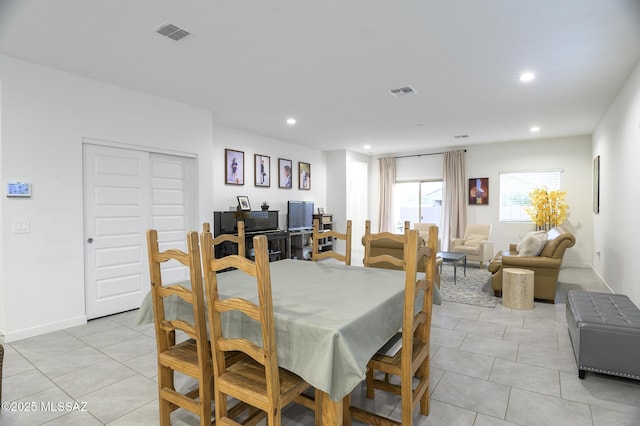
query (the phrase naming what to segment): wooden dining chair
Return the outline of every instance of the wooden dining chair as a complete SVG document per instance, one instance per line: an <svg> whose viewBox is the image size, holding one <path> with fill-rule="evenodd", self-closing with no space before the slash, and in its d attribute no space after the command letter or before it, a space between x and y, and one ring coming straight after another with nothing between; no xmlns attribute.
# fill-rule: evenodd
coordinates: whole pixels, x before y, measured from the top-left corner
<svg viewBox="0 0 640 426"><path fill-rule="evenodd" d="M212 243L214 246L222 244L226 242L233 243L237 244L237 254L243 257L246 257L246 251L245 230L243 221L237 221L237 234L223 234L219 235L213 239ZM210 232L210 224L207 222L203 222L203 232Z"/></svg>
<svg viewBox="0 0 640 426"><path fill-rule="evenodd" d="M187 253L177 249L159 250L157 230L151 228L147 233L148 252L157 350L159 406L161 425L170 425L170 413L180 407L200 416L200 425L211 425L212 375L211 357L207 334L200 252L197 232L188 232L187 237ZM179 284L163 285L161 264L174 260L185 266L189 267L191 288ZM192 305L194 321L190 323L183 320L173 320L165 317L164 298L176 296ZM198 386L185 394L175 389L174 376L175 370L197 380ZM176 344L176 331L184 332L190 339Z"/></svg>
<svg viewBox="0 0 640 426"><path fill-rule="evenodd" d="M236 254L215 260L212 245L212 237L210 233L202 233L201 238L208 315L211 337L211 349L213 356L215 414L217 425L232 425L239 424L232 418L227 407L227 396L244 402L266 413L267 425L281 425L281 410L310 386L300 377L284 369L278 368L267 238L263 235L254 237L255 263ZM230 267L235 268L256 278L258 304L237 297L225 298L218 291L217 272ZM221 313L228 315L230 311L238 311L250 317L259 324L262 334L262 348L243 337L229 338L224 335L221 320ZM225 352L238 351L248 355L230 366L225 361Z"/></svg>
<svg viewBox="0 0 640 426"><path fill-rule="evenodd" d="M419 403L421 415L429 415L430 337L438 233L437 227L431 227L426 246L418 247L418 231L405 229L404 240L404 251L405 291L402 329L400 333L401 347L397 353L376 353L367 364L366 383L368 398L374 398L374 388L401 395L401 423L364 410L356 407L345 409L345 423L350 424L350 417L375 425L396 425L411 426L415 406ZM418 262L426 262L424 277L418 278ZM398 376L401 384L391 383L390 376ZM416 314L416 299L421 298L420 307ZM384 379L376 378L376 372L384 372ZM417 377L417 384L413 384L413 377ZM368 235L372 240L378 236ZM346 406L351 404L348 396Z"/></svg>
<svg viewBox="0 0 640 426"><path fill-rule="evenodd" d="M383 232L375 234L371 232L371 223L369 219L365 223L365 234L363 238L364 250L364 256L363 263L365 267L375 267L389 269L398 269L403 270L405 266L404 259L402 258L398 258L389 254L372 255L372 251L371 247L376 241L383 240L393 241L399 244L405 244L405 234L394 234L390 232ZM409 229L407 220L404 227L405 233Z"/></svg>
<svg viewBox="0 0 640 426"><path fill-rule="evenodd" d="M326 230L321 232L319 228L319 219L314 219L313 223L312 246L312 261L318 261L323 259L332 258L345 263L345 265L351 265L351 252L352 230L352 221L347 219L346 232L344 233L340 233L336 230ZM345 241L346 247L344 255L336 251L335 250L336 240L340 240ZM320 251L322 241L326 241L327 238L333 238L332 246L333 250L328 250Z"/></svg>

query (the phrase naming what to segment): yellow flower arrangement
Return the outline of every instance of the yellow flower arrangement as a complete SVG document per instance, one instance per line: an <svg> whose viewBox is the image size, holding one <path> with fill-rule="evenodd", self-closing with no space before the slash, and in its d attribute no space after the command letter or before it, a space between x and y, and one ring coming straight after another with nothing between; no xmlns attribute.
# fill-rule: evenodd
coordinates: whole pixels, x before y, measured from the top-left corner
<svg viewBox="0 0 640 426"><path fill-rule="evenodd" d="M561 224L566 220L568 207L564 199L566 192L558 190L548 191L546 187L542 187L533 190L529 195L531 202L531 206L526 208L525 211L536 225L536 230L543 230L547 231L553 227Z"/></svg>

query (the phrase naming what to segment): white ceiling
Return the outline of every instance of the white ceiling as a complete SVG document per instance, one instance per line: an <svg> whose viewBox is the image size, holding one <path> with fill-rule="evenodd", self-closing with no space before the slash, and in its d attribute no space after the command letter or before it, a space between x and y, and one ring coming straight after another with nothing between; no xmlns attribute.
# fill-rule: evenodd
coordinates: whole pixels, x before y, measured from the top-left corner
<svg viewBox="0 0 640 426"><path fill-rule="evenodd" d="M215 122L283 140L327 150L346 149L373 154L423 151L482 143L591 133L640 58L640 0L331 0L323 1L277 0L249 1L233 0L0 0L0 53L211 110ZM159 35L154 30L167 21L193 34L178 42ZM395 99L388 90L406 86L412 87L419 93ZM535 71L537 80L524 86L517 78L523 70ZM299 120L295 127L284 124L289 115ZM534 137L528 130L538 124L542 130ZM463 140L454 135L470 135Z"/></svg>

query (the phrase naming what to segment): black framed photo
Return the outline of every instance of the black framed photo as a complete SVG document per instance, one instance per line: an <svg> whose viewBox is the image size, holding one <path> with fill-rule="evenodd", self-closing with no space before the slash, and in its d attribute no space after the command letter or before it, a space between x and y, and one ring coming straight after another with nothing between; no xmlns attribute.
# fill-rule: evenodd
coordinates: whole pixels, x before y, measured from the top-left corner
<svg viewBox="0 0 640 426"><path fill-rule="evenodd" d="M469 190L468 194L469 196L468 205L487 205L489 202L489 178L473 178L469 180Z"/></svg>
<svg viewBox="0 0 640 426"><path fill-rule="evenodd" d="M241 211L250 211L251 209L250 203L248 197L246 196L237 196L238 204L240 208Z"/></svg>
<svg viewBox="0 0 640 426"><path fill-rule="evenodd" d="M310 163L300 162L298 163L299 169L299 189L306 190L310 190L311 186Z"/></svg>
<svg viewBox="0 0 640 426"><path fill-rule="evenodd" d="M593 211L596 215L599 213L600 201L600 155L597 155L593 161Z"/></svg>
<svg viewBox="0 0 640 426"><path fill-rule="evenodd" d="M230 149L225 149L225 184L234 185L244 185L244 152Z"/></svg>
<svg viewBox="0 0 640 426"><path fill-rule="evenodd" d="M258 154L254 154L254 185L257 187L270 187L270 157L268 156Z"/></svg>
<svg viewBox="0 0 640 426"><path fill-rule="evenodd" d="M279 158L278 161L279 185L280 188L288 188L288 189L292 188L292 161L287 159Z"/></svg>
<svg viewBox="0 0 640 426"><path fill-rule="evenodd" d="M317 210L319 215L323 215L324 213L324 208L320 207L318 207Z"/></svg>

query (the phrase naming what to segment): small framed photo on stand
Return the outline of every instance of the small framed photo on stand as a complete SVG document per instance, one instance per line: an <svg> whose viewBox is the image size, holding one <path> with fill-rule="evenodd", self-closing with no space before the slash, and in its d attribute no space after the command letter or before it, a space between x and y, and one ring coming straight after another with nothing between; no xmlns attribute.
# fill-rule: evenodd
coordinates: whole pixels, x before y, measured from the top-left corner
<svg viewBox="0 0 640 426"><path fill-rule="evenodd" d="M246 196L237 196L238 204L240 208L241 211L250 211L251 209L250 203L248 197Z"/></svg>

